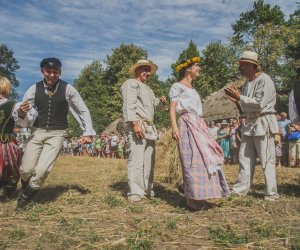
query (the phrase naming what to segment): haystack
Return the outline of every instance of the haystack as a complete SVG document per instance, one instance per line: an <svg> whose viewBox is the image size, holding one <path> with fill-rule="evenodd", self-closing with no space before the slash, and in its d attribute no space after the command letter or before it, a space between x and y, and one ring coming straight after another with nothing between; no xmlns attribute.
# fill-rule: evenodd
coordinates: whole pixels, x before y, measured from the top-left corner
<svg viewBox="0 0 300 250"><path fill-rule="evenodd" d="M119 118L115 120L108 125L103 132L111 133L112 132L116 132L120 129L118 128L123 126L124 128L124 120L123 118ZM123 130L122 128L121 130Z"/></svg>
<svg viewBox="0 0 300 250"><path fill-rule="evenodd" d="M234 103L228 99L225 95L224 90L225 87L207 96L203 101L203 109L204 117L207 122L214 120L219 120L239 117L240 116L239 111ZM241 78L239 78L234 81L226 85L226 87L230 86L234 86L238 88L242 86L245 81L245 79Z"/></svg>
<svg viewBox="0 0 300 250"><path fill-rule="evenodd" d="M177 142L172 139L171 129L169 129L163 139L159 141L157 145L156 160L156 167L157 176L163 176L164 180L162 180L173 184L177 187L182 181L182 174L180 160L178 150ZM226 119L237 117L239 116L239 112L234 103L233 103L226 97L224 92L224 88L223 88L208 96L208 97L204 99L203 104L204 117L206 121ZM226 85L228 86L234 86L240 88L244 82L244 79L240 78Z"/></svg>

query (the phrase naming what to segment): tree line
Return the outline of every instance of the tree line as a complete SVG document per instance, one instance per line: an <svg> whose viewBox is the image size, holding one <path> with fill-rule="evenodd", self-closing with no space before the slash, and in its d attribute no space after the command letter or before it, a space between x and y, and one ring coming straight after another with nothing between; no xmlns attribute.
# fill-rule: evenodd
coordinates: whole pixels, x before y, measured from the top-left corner
<svg viewBox="0 0 300 250"><path fill-rule="evenodd" d="M192 40L188 42L187 48L180 53L177 60L170 66L172 70L171 75L164 81L159 80L157 75L152 76L147 83L154 91L157 96L167 95L171 85L175 82L178 76L175 67L181 60L197 56L201 57L201 76L194 83L195 88L203 98L239 77L238 69L235 62L243 50L252 50L258 52L262 70L271 76L275 83L278 95L278 109L282 111L287 109L287 97L296 81L296 68L300 66L300 3L297 2L297 9L286 19L280 6L267 4L262 0L258 0L254 2L252 10L241 13L239 19L232 24L232 35L226 42L212 41L201 52ZM122 115L122 101L120 91L120 87L125 80L131 77L128 72L129 67L138 60L149 56L147 51L133 44L121 44L118 48L114 48L104 61L95 61L85 67L79 76L73 83L86 103L91 113L95 130L99 132L103 131L107 125ZM18 62L13 55L13 51L3 43L0 47L0 74L6 76L12 81L13 88L13 96L17 97L16 88L19 84L16 78L16 72L19 68ZM155 120L158 127L169 126L168 114L166 111L156 113ZM73 136L81 133L80 129L74 119L70 117L70 130Z"/></svg>

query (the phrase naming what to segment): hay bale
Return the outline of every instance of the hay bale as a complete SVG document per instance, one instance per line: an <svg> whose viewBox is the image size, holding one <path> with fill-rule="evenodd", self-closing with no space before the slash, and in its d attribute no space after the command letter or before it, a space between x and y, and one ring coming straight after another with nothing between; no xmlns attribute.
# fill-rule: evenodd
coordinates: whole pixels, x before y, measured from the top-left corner
<svg viewBox="0 0 300 250"><path fill-rule="evenodd" d="M228 87L229 86L234 86L238 88L242 86L245 81L245 79L243 78L239 78L229 83L223 88L215 92L214 92L208 96L203 100L203 109L204 119L208 122L214 120L219 120L239 117L240 116L239 111L234 103L226 97L224 90L224 88Z"/></svg>
<svg viewBox="0 0 300 250"><path fill-rule="evenodd" d="M169 129L161 140L158 142L156 150L156 160L155 171L160 178L163 178L163 181L170 183L177 187L182 183L182 170L179 155L178 146L176 141L172 137L172 131L173 130Z"/></svg>

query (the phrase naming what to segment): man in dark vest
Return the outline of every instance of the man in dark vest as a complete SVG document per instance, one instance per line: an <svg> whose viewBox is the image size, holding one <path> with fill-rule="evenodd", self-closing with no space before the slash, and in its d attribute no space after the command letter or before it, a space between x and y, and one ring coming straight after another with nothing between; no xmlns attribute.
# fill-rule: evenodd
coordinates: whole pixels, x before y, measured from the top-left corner
<svg viewBox="0 0 300 250"><path fill-rule="evenodd" d="M60 79L61 71L61 63L59 59L55 58L45 58L40 62L41 71L44 77L43 80L31 86L26 92L18 112L20 118L28 119L27 112L32 109L36 109L36 116L34 117L33 132L27 144L22 161L20 170L22 186L22 190L19 195L17 207L22 208L29 204L45 180L53 165L57 157L62 146L63 142L68 126L67 117L69 109L80 124L84 132L80 140L81 143L91 143L92 137L96 134L93 128L89 111L76 89L70 84Z"/></svg>

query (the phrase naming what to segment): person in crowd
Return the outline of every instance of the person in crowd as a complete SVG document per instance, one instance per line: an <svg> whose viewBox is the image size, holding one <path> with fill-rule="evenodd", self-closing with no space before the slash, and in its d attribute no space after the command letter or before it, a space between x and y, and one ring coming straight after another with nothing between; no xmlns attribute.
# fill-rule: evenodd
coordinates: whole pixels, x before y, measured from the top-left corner
<svg viewBox="0 0 300 250"><path fill-rule="evenodd" d="M104 150L105 154L106 159L107 158L111 158L111 146L110 141L110 137L106 132L105 137L104 147L105 151Z"/></svg>
<svg viewBox="0 0 300 250"><path fill-rule="evenodd" d="M215 127L215 122L213 121L212 120L209 124L209 132L214 139L216 140L218 135L218 131L219 129L216 125Z"/></svg>
<svg viewBox="0 0 300 250"><path fill-rule="evenodd" d="M221 124L221 128L218 131L217 141L222 149L225 160L224 164L225 162L227 165L230 161L231 156L230 139L230 128L228 125L228 124L227 120L222 120Z"/></svg>
<svg viewBox="0 0 300 250"><path fill-rule="evenodd" d="M17 207L22 208L29 204L35 195L41 187L52 168L61 148L68 126L67 117L69 109L78 121L83 129L84 133L79 142L84 144L92 142L92 137L96 134L93 128L89 111L76 89L70 84L60 79L62 65L60 60L56 58L44 58L39 65L44 79L31 86L26 92L24 96L23 101L18 110L19 117L25 119L27 112L31 109L36 110L36 116L34 120L32 135L27 144L22 160L22 164L20 169L22 188L18 200Z"/></svg>
<svg viewBox="0 0 300 250"><path fill-rule="evenodd" d="M238 120L233 118L230 127L230 142L231 152L232 160L232 164L237 164L238 162L239 144L239 142L237 138L238 128Z"/></svg>
<svg viewBox="0 0 300 250"><path fill-rule="evenodd" d="M222 150L218 144L210 134L205 122L203 118L203 114L201 100L199 95L193 87L192 81L200 75L200 57L194 57L189 59L181 61L176 70L179 74L178 81L172 85L169 93L170 103L170 107L169 111L172 129L172 137L179 142L179 150L182 167L184 184L183 185L184 192L188 208L192 210L198 210L210 205L206 200L225 197L230 194L222 167L224 159ZM177 124L176 117L176 112L180 116Z"/></svg>
<svg viewBox="0 0 300 250"><path fill-rule="evenodd" d="M117 158L117 154L118 144L119 140L118 142L118 136L113 132L111 132L110 146L111 152L111 158Z"/></svg>
<svg viewBox="0 0 300 250"><path fill-rule="evenodd" d="M96 156L99 158L103 157L102 156L102 142L101 135L100 135L96 138L95 142L95 146Z"/></svg>
<svg viewBox="0 0 300 250"><path fill-rule="evenodd" d="M123 151L124 147L124 141L122 136L120 136L118 140L117 151L117 158L120 159L123 157L124 153Z"/></svg>
<svg viewBox="0 0 300 250"><path fill-rule="evenodd" d="M278 131L279 132L275 134L274 139L275 146L276 158L276 167L281 167L282 165L282 139L283 141L282 134L280 126ZM279 126L279 120L280 122L281 118L280 114L276 113L275 115Z"/></svg>
<svg viewBox="0 0 300 250"><path fill-rule="evenodd" d="M300 165L300 136L299 138L300 130L300 67L298 68L297 69L297 78L296 83L289 96L289 115L291 122L289 125L289 130L290 135L288 135L289 140L288 145L289 143L289 163L288 163L290 167L299 167Z"/></svg>
<svg viewBox="0 0 300 250"><path fill-rule="evenodd" d="M281 151L282 156L281 157L282 165L287 166L288 164L288 148L287 133L289 126L289 124L292 122L286 117L288 117L286 112L282 112L279 114L280 118L278 121L279 130L281 134L281 143L280 141L281 147Z"/></svg>
<svg viewBox="0 0 300 250"><path fill-rule="evenodd" d="M11 84L9 79L0 75L0 126L1 130L0 137L0 146L1 150L0 159L0 201L4 201L16 190L19 179L20 178L19 169L21 162L21 151L17 145L16 136L13 131L15 123L17 117L14 113L15 101L8 99L11 89Z"/></svg>
<svg viewBox="0 0 300 250"><path fill-rule="evenodd" d="M276 92L274 84L271 78L265 73L260 70L260 66L258 60L258 54L252 51L244 51L241 57L238 61L240 72L248 79L242 87L242 92L233 86L225 88L225 93L244 113L246 117L246 123L242 134L241 143L239 154L239 171L237 179L232 188L233 192L238 195L246 195L248 192L252 183L255 170L257 155L259 156L266 184L265 193L265 200L275 201L278 197L276 175L276 156L275 151L274 136L278 131L278 125L275 114Z"/></svg>
<svg viewBox="0 0 300 250"><path fill-rule="evenodd" d="M127 135L129 151L127 166L128 172L128 183L129 187L128 198L129 202L138 202L146 196L150 197L154 195L153 186L154 171L155 151L155 142L158 138L157 132L153 122L155 109L167 102L166 97L162 96L160 99L156 98L151 88L145 84L150 76L156 72L158 66L147 60L139 60L129 68L129 73L135 78L126 80L121 87L121 91L123 100L123 114Z"/></svg>

